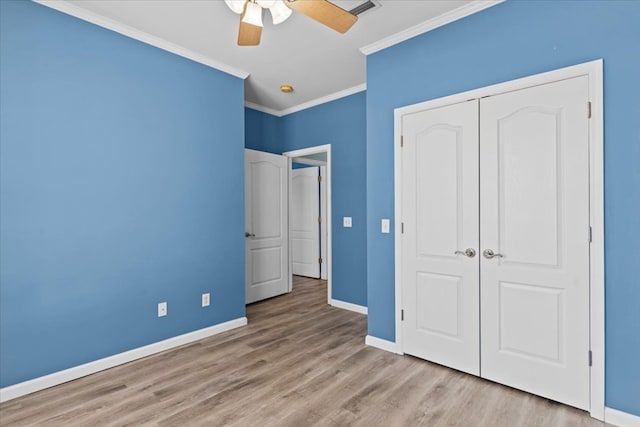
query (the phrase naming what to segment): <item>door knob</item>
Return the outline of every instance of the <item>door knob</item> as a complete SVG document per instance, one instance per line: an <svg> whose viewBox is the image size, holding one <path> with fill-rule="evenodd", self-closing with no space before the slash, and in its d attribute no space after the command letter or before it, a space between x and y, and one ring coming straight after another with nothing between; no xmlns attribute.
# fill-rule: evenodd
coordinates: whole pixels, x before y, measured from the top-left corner
<svg viewBox="0 0 640 427"><path fill-rule="evenodd" d="M245 236L246 238L251 237L255 237L255 234L247 232L245 232Z"/></svg>
<svg viewBox="0 0 640 427"><path fill-rule="evenodd" d="M505 256L499 253L494 253L493 250L489 249L487 249L483 251L483 256L488 259L493 259L491 258L497 257L501 258Z"/></svg>
<svg viewBox="0 0 640 427"><path fill-rule="evenodd" d="M476 251L472 248L467 248L464 252L462 251L457 250L454 254L459 254L464 255L470 258L471 258L475 257L476 253Z"/></svg>

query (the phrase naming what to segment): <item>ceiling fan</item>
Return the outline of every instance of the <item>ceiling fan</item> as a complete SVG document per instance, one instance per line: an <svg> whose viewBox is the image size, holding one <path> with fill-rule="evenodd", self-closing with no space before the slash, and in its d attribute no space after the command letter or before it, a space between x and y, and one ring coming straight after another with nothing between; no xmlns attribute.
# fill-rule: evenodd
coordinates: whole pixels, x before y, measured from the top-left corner
<svg viewBox="0 0 640 427"><path fill-rule="evenodd" d="M354 25L358 18L354 15L326 0L225 0L225 2L233 12L241 15L238 39L238 46L254 46L259 44L263 27L262 22L262 9L269 9L275 25L283 22L291 15L293 10L297 11L341 33L345 33Z"/></svg>

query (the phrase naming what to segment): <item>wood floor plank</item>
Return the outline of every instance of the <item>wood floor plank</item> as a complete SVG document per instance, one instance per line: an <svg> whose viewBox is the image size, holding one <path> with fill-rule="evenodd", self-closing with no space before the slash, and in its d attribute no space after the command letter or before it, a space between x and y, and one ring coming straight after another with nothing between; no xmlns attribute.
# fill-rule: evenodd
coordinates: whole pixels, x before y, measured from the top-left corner
<svg viewBox="0 0 640 427"><path fill-rule="evenodd" d="M325 427L348 426L563 426L591 427L604 425L582 411L408 356L400 356L363 345L368 328L366 316L326 305L326 281L295 277L292 293L246 306L249 325L1 404L0 426L238 426L314 426Z"/></svg>

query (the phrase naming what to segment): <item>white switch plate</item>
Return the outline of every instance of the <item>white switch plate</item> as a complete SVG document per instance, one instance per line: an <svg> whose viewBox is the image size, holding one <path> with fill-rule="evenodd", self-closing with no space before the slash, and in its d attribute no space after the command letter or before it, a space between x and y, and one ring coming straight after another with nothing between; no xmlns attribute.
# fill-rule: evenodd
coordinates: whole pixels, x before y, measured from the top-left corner
<svg viewBox="0 0 640 427"><path fill-rule="evenodd" d="M167 315L167 302L163 302L158 304L158 317L162 317Z"/></svg>
<svg viewBox="0 0 640 427"><path fill-rule="evenodd" d="M202 294L202 307L206 307L210 305L210 293L206 293Z"/></svg>
<svg viewBox="0 0 640 427"><path fill-rule="evenodd" d="M390 233L390 220L388 219L382 219L381 224L381 232L384 233Z"/></svg>
<svg viewBox="0 0 640 427"><path fill-rule="evenodd" d="M352 217L343 217L343 226L346 227L352 227Z"/></svg>

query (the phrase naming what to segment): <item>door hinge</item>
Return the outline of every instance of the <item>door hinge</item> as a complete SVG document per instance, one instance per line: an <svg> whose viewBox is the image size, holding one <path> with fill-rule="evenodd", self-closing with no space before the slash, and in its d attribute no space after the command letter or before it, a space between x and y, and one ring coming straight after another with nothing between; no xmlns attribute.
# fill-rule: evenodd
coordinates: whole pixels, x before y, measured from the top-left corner
<svg viewBox="0 0 640 427"><path fill-rule="evenodd" d="M404 143L403 145L403 137L401 134L400 141L400 147L403 147Z"/></svg>
<svg viewBox="0 0 640 427"><path fill-rule="evenodd" d="M589 243L593 242L592 241L592 228L593 227L589 226L588 233Z"/></svg>
<svg viewBox="0 0 640 427"><path fill-rule="evenodd" d="M404 224L402 221L401 226L401 234L405 233L404 232Z"/></svg>
<svg viewBox="0 0 640 427"><path fill-rule="evenodd" d="M322 176L320 175L318 175L318 182L322 182Z"/></svg>
<svg viewBox="0 0 640 427"><path fill-rule="evenodd" d="M322 218L320 215L318 218L318 223L322 223Z"/></svg>
<svg viewBox="0 0 640 427"><path fill-rule="evenodd" d="M591 118L592 116L592 104L589 100L588 105L588 118Z"/></svg>
<svg viewBox="0 0 640 427"><path fill-rule="evenodd" d="M324 263L323 262L322 258L318 258L318 263L320 264Z"/></svg>
<svg viewBox="0 0 640 427"><path fill-rule="evenodd" d="M401 321L404 321L404 311L402 308L401 313Z"/></svg>
<svg viewBox="0 0 640 427"><path fill-rule="evenodd" d="M592 352L590 349L588 353L588 358L589 366L592 366L593 359Z"/></svg>

